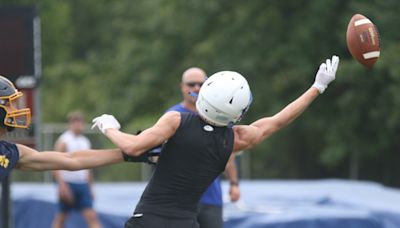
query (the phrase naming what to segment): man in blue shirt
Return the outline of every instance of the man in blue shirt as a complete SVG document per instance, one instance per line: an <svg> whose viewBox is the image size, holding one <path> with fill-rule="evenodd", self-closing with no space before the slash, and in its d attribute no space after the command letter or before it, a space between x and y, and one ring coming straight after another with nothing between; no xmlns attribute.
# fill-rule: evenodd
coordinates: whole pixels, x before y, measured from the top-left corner
<svg viewBox="0 0 400 228"><path fill-rule="evenodd" d="M201 228L222 228L223 224L222 214L223 204L220 177L217 177L202 196L198 209L198 222ZM186 70L183 74L180 86L183 97L183 101L169 108L167 111L172 111L196 113L196 99L201 86L207 78L205 72L199 68L194 67ZM238 178L236 166L234 160L230 160L226 167L225 174L230 182L230 188L229 192L231 201L234 202L240 198L240 190L238 184Z"/></svg>

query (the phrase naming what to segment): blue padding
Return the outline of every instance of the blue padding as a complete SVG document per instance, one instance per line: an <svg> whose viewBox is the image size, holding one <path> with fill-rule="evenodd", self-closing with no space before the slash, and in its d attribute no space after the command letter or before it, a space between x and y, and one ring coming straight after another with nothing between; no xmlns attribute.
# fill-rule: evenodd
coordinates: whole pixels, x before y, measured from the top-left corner
<svg viewBox="0 0 400 228"><path fill-rule="evenodd" d="M233 204L228 202L224 204L225 224L224 228L256 228L260 227L271 228L335 228L339 227L362 228L400 228L400 192L398 189L388 188L376 183L351 181L333 180L320 180L318 181L254 181L241 184L242 199L237 203ZM223 185L225 193L227 190L227 186Z"/></svg>
<svg viewBox="0 0 400 228"><path fill-rule="evenodd" d="M44 227L51 227L52 220L57 210L57 204L33 199L26 199L22 200L14 200L14 214L16 215L14 219L14 224L16 228L21 227ZM123 217L101 213L99 213L98 216L103 227L122 227L127 219L127 217ZM75 211L73 211L67 221L65 225L66 228L73 228L86 227L84 219Z"/></svg>
<svg viewBox="0 0 400 228"><path fill-rule="evenodd" d="M319 180L317 181L241 181L240 187L242 196L238 203L230 203L228 197L228 184L223 181L224 205L224 228L341 228L400 228L400 193L399 189L389 188L376 183L338 180ZM12 183L12 189L14 224L14 228L26 228L49 227L57 210L56 202L56 187L51 184L34 184ZM130 216L145 186L145 183L113 183L111 184L95 184L95 190L96 196L95 207L104 228L121 228L125 222ZM66 228L75 228L86 227L82 218L77 213L73 213L67 224Z"/></svg>

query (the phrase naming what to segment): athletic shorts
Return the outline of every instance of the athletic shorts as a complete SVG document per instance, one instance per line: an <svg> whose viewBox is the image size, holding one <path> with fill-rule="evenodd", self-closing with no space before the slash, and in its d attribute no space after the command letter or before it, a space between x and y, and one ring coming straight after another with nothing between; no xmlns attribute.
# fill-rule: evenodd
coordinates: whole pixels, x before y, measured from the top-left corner
<svg viewBox="0 0 400 228"><path fill-rule="evenodd" d="M199 228L199 226L195 218L170 218L163 216L156 215L147 213L145 214L137 213L132 216L125 224L125 228L181 228Z"/></svg>
<svg viewBox="0 0 400 228"><path fill-rule="evenodd" d="M90 187L88 183L80 184L71 183L67 183L70 188L73 195L74 201L73 205L71 205L64 203L60 198L59 201L59 207L60 211L64 212L68 212L72 210L72 209L81 210L94 207L93 206L93 199L91 194Z"/></svg>
<svg viewBox="0 0 400 228"><path fill-rule="evenodd" d="M223 217L222 210L222 206L218 206L205 204L200 203L198 207L198 209L197 220L201 228L222 228L223 226L223 220L222 215Z"/></svg>

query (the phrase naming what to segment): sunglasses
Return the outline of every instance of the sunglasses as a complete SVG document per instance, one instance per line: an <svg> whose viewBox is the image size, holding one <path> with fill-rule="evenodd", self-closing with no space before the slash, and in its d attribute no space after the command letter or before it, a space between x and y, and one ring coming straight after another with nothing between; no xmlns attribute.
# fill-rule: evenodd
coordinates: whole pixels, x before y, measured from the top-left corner
<svg viewBox="0 0 400 228"><path fill-rule="evenodd" d="M189 87L195 87L197 84L200 88L203 84L203 82L186 82L185 85L187 85Z"/></svg>

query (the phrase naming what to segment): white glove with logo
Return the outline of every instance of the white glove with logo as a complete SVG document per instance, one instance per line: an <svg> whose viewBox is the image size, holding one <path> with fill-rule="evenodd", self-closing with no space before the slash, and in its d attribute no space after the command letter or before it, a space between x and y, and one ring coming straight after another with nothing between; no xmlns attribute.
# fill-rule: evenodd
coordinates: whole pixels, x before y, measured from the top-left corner
<svg viewBox="0 0 400 228"><path fill-rule="evenodd" d="M104 114L100 116L95 118L92 120L93 124L91 128L93 129L97 127L98 127L100 131L104 134L105 134L106 130L111 128L119 130L120 128L121 127L119 122L118 121L113 115Z"/></svg>
<svg viewBox="0 0 400 228"><path fill-rule="evenodd" d="M339 61L339 57L334 55L333 57L332 55L332 59L327 59L326 62L321 64L316 76L314 84L311 86L317 88L321 94L324 92L330 82L331 82L335 79L335 75L338 67Z"/></svg>

